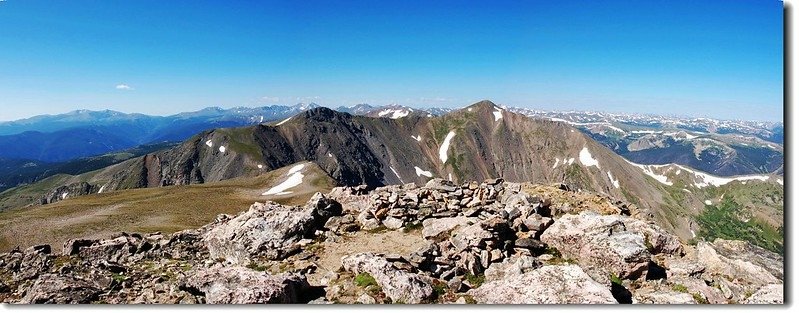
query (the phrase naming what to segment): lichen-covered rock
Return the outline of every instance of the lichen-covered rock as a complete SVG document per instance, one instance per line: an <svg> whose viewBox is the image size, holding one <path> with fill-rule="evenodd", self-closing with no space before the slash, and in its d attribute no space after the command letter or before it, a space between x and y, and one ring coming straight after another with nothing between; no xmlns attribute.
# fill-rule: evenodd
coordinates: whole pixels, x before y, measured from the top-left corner
<svg viewBox="0 0 799 313"><path fill-rule="evenodd" d="M44 274L39 277L27 291L25 295L19 302L21 304L86 304L96 300L101 291L95 283L70 276L50 274Z"/></svg>
<svg viewBox="0 0 799 313"><path fill-rule="evenodd" d="M744 241L734 240L725 240L720 238L713 241L712 246L720 254L731 260L740 260L752 263L762 268L779 280L783 280L783 271L784 261L782 256L778 254L756 246Z"/></svg>
<svg viewBox="0 0 799 313"><path fill-rule="evenodd" d="M607 287L593 280L579 267L575 265L549 265L518 275L505 275L504 279L489 281L469 292L479 303L498 304L611 304L617 302Z"/></svg>
<svg viewBox="0 0 799 313"><path fill-rule="evenodd" d="M373 277L386 295L395 302L399 302L411 304L420 303L430 299L433 295L433 289L430 280L420 275L396 269L393 265L384 258L371 253L359 253L361 254L350 255L342 257L342 265L345 270L356 274L367 273Z"/></svg>
<svg viewBox="0 0 799 313"><path fill-rule="evenodd" d="M747 304L784 304L784 284L770 284L761 288L751 296L744 302Z"/></svg>
<svg viewBox="0 0 799 313"><path fill-rule="evenodd" d="M556 248L563 256L576 259L581 266L596 279L604 282L611 275L616 275L621 278L637 278L646 271L651 256L645 244L644 237L641 233L635 233L628 230L625 225L625 219L620 216L612 216L602 215L589 211L584 211L577 215L565 215L561 217L541 235L541 240L548 245Z"/></svg>
<svg viewBox="0 0 799 313"><path fill-rule="evenodd" d="M304 291L308 288L308 284L304 277L289 275L279 275L275 276L243 267L234 266L232 267L224 267L204 268L194 271L187 276L183 285L187 288L192 288L203 293L208 304L282 304L299 303Z"/></svg>

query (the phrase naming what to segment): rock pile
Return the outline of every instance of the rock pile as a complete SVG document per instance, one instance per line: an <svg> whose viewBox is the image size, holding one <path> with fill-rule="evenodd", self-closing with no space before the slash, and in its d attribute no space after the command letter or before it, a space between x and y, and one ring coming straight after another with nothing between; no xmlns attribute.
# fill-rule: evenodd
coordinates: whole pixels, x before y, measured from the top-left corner
<svg viewBox="0 0 799 313"><path fill-rule="evenodd" d="M688 246L656 225L630 216L626 205L619 202L619 210L578 210L530 193L522 185L495 179L458 185L435 178L422 187L412 184L383 187L370 191L363 187L339 187L327 195L317 194L303 207L256 203L238 216L221 215L205 227L170 234L125 234L99 240L76 239L66 242L60 253L42 245L0 254L0 301L14 303L448 303L778 303L782 301L782 257L743 242L719 240ZM341 251L327 251L327 246L386 231L397 236L415 236L420 248L403 254L346 251L335 258L339 270L320 272L320 262Z"/></svg>

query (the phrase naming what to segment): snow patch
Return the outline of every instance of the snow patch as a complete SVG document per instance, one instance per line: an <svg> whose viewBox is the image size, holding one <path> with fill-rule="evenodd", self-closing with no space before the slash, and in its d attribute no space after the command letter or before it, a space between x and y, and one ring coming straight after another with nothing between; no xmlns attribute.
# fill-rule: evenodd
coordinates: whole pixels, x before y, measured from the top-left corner
<svg viewBox="0 0 799 313"><path fill-rule="evenodd" d="M391 114L392 115L388 118L395 119L396 119L404 117L408 115L409 115L410 111L406 110L388 109L386 109L378 113L378 116L381 117Z"/></svg>
<svg viewBox="0 0 799 313"><path fill-rule="evenodd" d="M264 166L262 164L258 164L257 166L259 169L263 169Z"/></svg>
<svg viewBox="0 0 799 313"><path fill-rule="evenodd" d="M422 136L419 135L415 136L410 136L418 142L420 142L422 138L420 137Z"/></svg>
<svg viewBox="0 0 799 313"><path fill-rule="evenodd" d="M455 136L455 132L454 131L450 131L445 138L439 150L439 156L442 162L442 164L446 162L448 158L447 154L449 146L451 141L454 137Z"/></svg>
<svg viewBox="0 0 799 313"><path fill-rule="evenodd" d="M471 112L473 108L472 109L471 107L466 110L470 112Z"/></svg>
<svg viewBox="0 0 799 313"><path fill-rule="evenodd" d="M65 192L61 194L61 198L62 200L66 199L69 194L68 192Z"/></svg>
<svg viewBox="0 0 799 313"><path fill-rule="evenodd" d="M279 126L289 121L292 117L289 117L275 125L275 126Z"/></svg>
<svg viewBox="0 0 799 313"><path fill-rule="evenodd" d="M452 177L452 173L449 173L448 175L448 179L449 181L453 181Z"/></svg>
<svg viewBox="0 0 799 313"><path fill-rule="evenodd" d="M781 179L777 179L776 182L781 185L783 185L783 180Z"/></svg>
<svg viewBox="0 0 799 313"><path fill-rule="evenodd" d="M610 171L607 172L608 177L614 186L614 187L618 189L620 187L619 182L618 180L613 177Z"/></svg>
<svg viewBox="0 0 799 313"><path fill-rule="evenodd" d="M573 164L573 163L575 160L575 158L569 158L567 163L565 159L564 160L564 165L568 164L569 165Z"/></svg>
<svg viewBox="0 0 799 313"><path fill-rule="evenodd" d="M755 180L766 181L770 178L766 175L751 175L747 176L727 177L721 177L715 176L705 173L693 170L680 165L674 165L679 168L695 175L695 180L694 185L699 188L702 188L710 186L720 187L734 181L739 181L743 182L751 180Z"/></svg>
<svg viewBox="0 0 799 313"><path fill-rule="evenodd" d="M404 182L398 173L394 168L390 166L391 171L395 174L395 176L399 179L402 184L404 184Z"/></svg>
<svg viewBox="0 0 799 313"><path fill-rule="evenodd" d="M103 192L106 186L104 185L99 189L98 194L99 194Z"/></svg>
<svg viewBox="0 0 799 313"><path fill-rule="evenodd" d="M594 166L598 168L600 168L598 161L594 159L589 150L585 147L580 151L579 155L579 159L581 163L587 167Z"/></svg>
<svg viewBox="0 0 799 313"><path fill-rule="evenodd" d="M559 165L560 161L560 159L558 158L556 158L556 161L552 168L554 169L555 168Z"/></svg>
<svg viewBox="0 0 799 313"><path fill-rule="evenodd" d="M225 146L221 146L220 145L219 150L221 153L225 153L226 149L226 148Z"/></svg>
<svg viewBox="0 0 799 313"><path fill-rule="evenodd" d="M668 181L668 177L654 173L652 169L653 165L644 165L633 163L629 161L626 161L630 164L639 168L643 170L644 174L645 174L653 178L661 183L665 185L672 186L673 184L672 182Z"/></svg>
<svg viewBox="0 0 799 313"><path fill-rule="evenodd" d="M213 143L212 140L209 139L209 140L205 142L205 146L206 145L209 147L213 147Z"/></svg>
<svg viewBox="0 0 799 313"><path fill-rule="evenodd" d="M502 109L498 108L495 109L497 110L492 112L494 116L495 120L495 122L503 118L502 111Z"/></svg>
<svg viewBox="0 0 799 313"><path fill-rule="evenodd" d="M305 166L305 164L300 164L291 168L286 175L289 176L294 174L302 170Z"/></svg>
<svg viewBox="0 0 799 313"><path fill-rule="evenodd" d="M287 174L290 177L283 182L273 187L261 195L267 196L270 195L283 195L292 193L287 189L295 187L299 185L303 182L304 175L300 171L304 168L305 164L301 164L295 166L291 168Z"/></svg>
<svg viewBox="0 0 799 313"><path fill-rule="evenodd" d="M425 176L431 178L433 177L433 174L429 171L425 171L420 168L415 166L415 169L417 176Z"/></svg>
<svg viewBox="0 0 799 313"><path fill-rule="evenodd" d="M703 202L707 205L712 205L712 202L710 200L706 200Z"/></svg>

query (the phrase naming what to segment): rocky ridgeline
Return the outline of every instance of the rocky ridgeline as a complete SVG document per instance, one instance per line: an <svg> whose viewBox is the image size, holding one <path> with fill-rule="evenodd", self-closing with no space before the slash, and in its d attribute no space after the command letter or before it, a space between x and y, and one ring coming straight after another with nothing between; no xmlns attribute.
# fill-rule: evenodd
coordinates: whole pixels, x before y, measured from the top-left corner
<svg viewBox="0 0 799 313"><path fill-rule="evenodd" d="M456 185L436 178L421 188L413 184L383 187L369 191L364 187L340 187L327 195L317 194L303 207L256 203L238 216L223 215L202 228L170 234L122 234L114 238L99 240L75 239L65 243L62 252L54 252L50 246L37 246L0 255L0 301L12 303L729 303L783 303L783 257L743 242L721 240L689 246L652 223L637 218L622 202L614 209L593 210L529 194L523 184L508 183L498 179ZM343 251L333 270L324 270L323 259L335 252L336 244L385 233L396 237L409 236L420 248L407 254ZM563 194L580 194L561 187Z"/></svg>

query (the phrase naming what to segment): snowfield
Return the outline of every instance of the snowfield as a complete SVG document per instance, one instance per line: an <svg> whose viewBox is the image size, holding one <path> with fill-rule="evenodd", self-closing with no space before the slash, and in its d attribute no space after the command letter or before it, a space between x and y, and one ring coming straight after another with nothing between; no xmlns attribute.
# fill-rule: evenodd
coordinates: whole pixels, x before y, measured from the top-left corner
<svg viewBox="0 0 799 313"><path fill-rule="evenodd" d="M594 166L598 168L600 168L598 161L594 159L589 150L585 147L580 151L579 155L579 159L581 163L587 167Z"/></svg>
<svg viewBox="0 0 799 313"><path fill-rule="evenodd" d="M420 168L415 166L415 169L417 176L425 176L431 178L433 177L433 174L429 171L425 171Z"/></svg>
<svg viewBox="0 0 799 313"><path fill-rule="evenodd" d="M275 125L275 126L279 126L289 121L292 117L289 117Z"/></svg>
<svg viewBox="0 0 799 313"><path fill-rule="evenodd" d="M420 142L422 138L420 135L416 135L418 136L410 136L418 142Z"/></svg>
<svg viewBox="0 0 799 313"><path fill-rule="evenodd" d="M619 181L613 177L610 171L608 171L607 174L610 180L616 189L620 188Z"/></svg>
<svg viewBox="0 0 799 313"><path fill-rule="evenodd" d="M209 139L209 140L204 143L209 147L213 147L213 143L212 140Z"/></svg>
<svg viewBox="0 0 799 313"><path fill-rule="evenodd" d="M225 153L226 149L226 148L225 146L221 146L220 145L219 150L221 153Z"/></svg>
<svg viewBox="0 0 799 313"><path fill-rule="evenodd" d="M289 176L285 181L273 187L261 195L267 196L270 195L283 195L293 193L287 190L302 184L304 176L301 171L304 168L305 164L301 164L295 166L290 169L286 175Z"/></svg>
<svg viewBox="0 0 799 313"><path fill-rule="evenodd" d="M454 137L455 136L455 132L454 131L450 131L445 138L439 150L439 156L443 164L444 162L445 164L448 158L447 154L449 146L451 141Z"/></svg>
<svg viewBox="0 0 799 313"><path fill-rule="evenodd" d="M400 181L403 185L404 183L404 181L403 180L398 173L394 168L390 166L390 168L391 170Z"/></svg>
<svg viewBox="0 0 799 313"><path fill-rule="evenodd" d="M493 111L494 119L495 117L495 122L498 121L503 118L502 111L502 109L498 108L496 108L496 111Z"/></svg>

